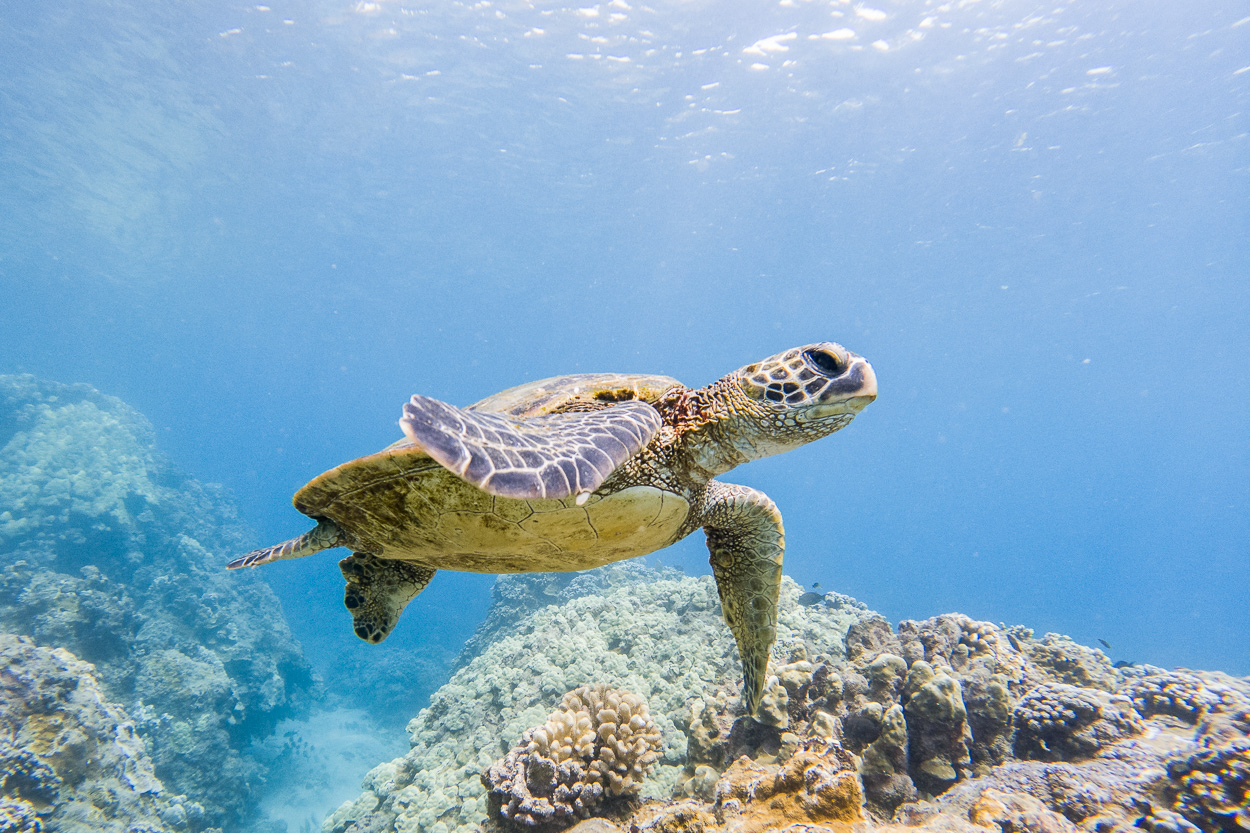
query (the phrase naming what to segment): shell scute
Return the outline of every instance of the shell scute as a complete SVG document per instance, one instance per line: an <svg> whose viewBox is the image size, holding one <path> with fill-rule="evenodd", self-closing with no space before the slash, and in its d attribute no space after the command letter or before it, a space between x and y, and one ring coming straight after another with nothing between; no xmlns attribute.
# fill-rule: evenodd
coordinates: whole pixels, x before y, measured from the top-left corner
<svg viewBox="0 0 1250 833"><path fill-rule="evenodd" d="M528 501L516 500L505 498L495 497L493 505L493 511L495 515L513 523L518 523L531 516L534 512Z"/></svg>
<svg viewBox="0 0 1250 833"><path fill-rule="evenodd" d="M548 540L564 551L584 549L596 543L598 536L588 520L586 512L582 507L566 507L546 512L536 512L518 524L522 530Z"/></svg>
<svg viewBox="0 0 1250 833"><path fill-rule="evenodd" d="M600 408L619 402L637 400L654 404L666 393L682 386L678 380L667 376L644 374L595 373L558 376L527 383L500 392L469 406L468 410L480 410L521 418L544 415L569 410Z"/></svg>

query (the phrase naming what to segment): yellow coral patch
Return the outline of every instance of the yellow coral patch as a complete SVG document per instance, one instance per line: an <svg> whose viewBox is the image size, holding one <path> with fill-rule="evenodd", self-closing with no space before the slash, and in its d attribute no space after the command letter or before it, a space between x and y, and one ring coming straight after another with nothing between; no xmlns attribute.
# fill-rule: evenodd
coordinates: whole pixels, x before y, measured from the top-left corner
<svg viewBox="0 0 1250 833"><path fill-rule="evenodd" d="M831 830L847 833L865 821L863 793L852 763L831 746L825 755L816 750L819 745L809 742L782 766L762 766L744 757L732 764L722 777L717 787L718 804L723 813L731 805L735 812L734 829L740 833L764 833L793 825L819 824Z"/></svg>

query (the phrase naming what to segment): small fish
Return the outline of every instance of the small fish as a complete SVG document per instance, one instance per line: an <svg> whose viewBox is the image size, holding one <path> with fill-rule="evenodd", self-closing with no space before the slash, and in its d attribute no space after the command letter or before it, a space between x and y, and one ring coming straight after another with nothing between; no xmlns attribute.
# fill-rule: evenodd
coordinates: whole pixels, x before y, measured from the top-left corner
<svg viewBox="0 0 1250 833"><path fill-rule="evenodd" d="M1101 638L1096 639L1102 646L1108 650L1113 650L1113 646L1108 642Z"/></svg>
<svg viewBox="0 0 1250 833"><path fill-rule="evenodd" d="M1119 669L1135 667L1137 666L1137 663L1135 662L1120 660L1113 663L1113 667Z"/></svg>
<svg viewBox="0 0 1250 833"><path fill-rule="evenodd" d="M812 586L812 590L821 590L822 588L820 583L818 582L814 582Z"/></svg>
<svg viewBox="0 0 1250 833"><path fill-rule="evenodd" d="M816 592L812 592L808 591L801 595L798 600L798 603L805 606L814 606L822 603L824 599L824 595Z"/></svg>

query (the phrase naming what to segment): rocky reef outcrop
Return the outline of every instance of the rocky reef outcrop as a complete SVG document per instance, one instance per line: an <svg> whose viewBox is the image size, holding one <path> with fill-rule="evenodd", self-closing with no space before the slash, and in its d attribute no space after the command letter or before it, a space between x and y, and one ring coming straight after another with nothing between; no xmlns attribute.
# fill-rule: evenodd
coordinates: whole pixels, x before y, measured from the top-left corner
<svg viewBox="0 0 1250 833"><path fill-rule="evenodd" d="M484 647L408 726L414 748L404 757L377 766L365 780L365 791L326 819L324 833L394 830L410 833L460 833L505 822L481 793L477 775L559 698L563 685L601 682L638 691L648 699L664 739L661 759L642 785L643 806L614 828L600 818L579 823L640 833L751 833L802 825L808 831L866 829L1026 833L1123 833L1140 828L1175 833L1227 833L1247 827L1250 681L1214 673L1114 666L1104 654L1063 637L949 614L895 626L852 600L831 593L814 604L790 581L782 589L778 640L759 721L743 716L732 649L710 580L624 565L600 571L582 596L541 576L527 578L543 592L508 592L506 611L493 619L501 631L478 640Z"/></svg>
<svg viewBox="0 0 1250 833"><path fill-rule="evenodd" d="M252 542L221 493L180 474L155 450L151 424L127 405L86 385L60 385L25 376L0 376L0 631L27 635L38 645L64 648L95 666L104 696L124 705L164 787L203 806L203 817L192 826L237 828L251 810L265 771L245 752L248 744L303 707L313 685L311 671L288 629L275 596L259 576L224 572L226 555L247 550Z"/></svg>
<svg viewBox="0 0 1250 833"><path fill-rule="evenodd" d="M654 802L638 811L623 823L633 832L678 833L722 829L736 833L764 833L797 825L806 830L822 826L843 832L866 822L862 786L856 772L854 759L837 744L816 739L804 740L782 763L761 763L742 755L715 781L708 801L686 798L668 802Z"/></svg>
<svg viewBox="0 0 1250 833"><path fill-rule="evenodd" d="M323 831L395 830L467 833L487 821L488 799L479 774L511 749L527 729L541 723L569 690L597 682L644 697L662 737L661 756L642 785L642 798L668 798L685 771L690 733L703 731L692 723L692 703L701 696L725 703L738 701L738 658L732 637L722 621L715 583L710 576L687 577L675 570L650 570L633 561L567 579L540 575L507 578L510 584L532 582L545 588L560 586L551 593L510 593L511 612L495 632L484 631L476 643L486 646L443 686L407 728L412 746L406 756L378 765L365 777L363 794L331 814ZM782 589L783 605L778 627L778 644L785 653L820 644L840 654L847 628L867 612L863 606L842 597L831 597L829 605L798 605L803 590L787 579ZM561 603L538 606L554 593Z"/></svg>
<svg viewBox="0 0 1250 833"><path fill-rule="evenodd" d="M136 735L134 721L119 704L107 702L92 667L63 649L38 648L29 638L0 633L0 797L0 830L13 832L46 829L72 833L127 833L140 829L148 833L172 833L197 829L204 816L203 806L185 797L169 794L159 780L143 743Z"/></svg>

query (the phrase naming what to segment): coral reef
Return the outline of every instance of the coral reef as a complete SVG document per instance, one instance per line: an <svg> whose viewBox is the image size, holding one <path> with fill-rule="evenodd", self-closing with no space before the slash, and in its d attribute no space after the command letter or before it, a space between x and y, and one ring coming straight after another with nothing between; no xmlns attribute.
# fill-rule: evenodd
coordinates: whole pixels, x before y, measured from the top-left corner
<svg viewBox="0 0 1250 833"><path fill-rule="evenodd" d="M644 806L629 819L628 829L637 833L700 833L721 827L733 833L762 833L798 825L810 830L817 825L849 829L850 825L864 822L863 795L853 759L836 744L817 740L803 741L783 764L760 764L745 756L738 759L714 783L710 804L689 800Z"/></svg>
<svg viewBox="0 0 1250 833"><path fill-rule="evenodd" d="M543 725L527 730L518 746L482 773L482 783L489 791L488 805L492 814L521 827L564 827L626 797L636 796L648 769L660 756L660 735L645 703L639 696L600 685L581 687L565 695L560 706Z"/></svg>
<svg viewBox="0 0 1250 833"><path fill-rule="evenodd" d="M323 833L393 830L408 833L464 833L478 826L491 829L476 772L506 751L499 742L536 723L569 678L608 681L646 695L664 737L661 757L641 788L645 803L617 828L593 818L598 833L616 828L636 833L753 833L770 830L978 833L1128 833L1136 828L1171 833L1226 833L1244 828L1250 734L1250 681L1208 672L1113 667L1105 655L1062 636L997 625L953 613L897 626L844 597L826 597L822 604L800 604L800 588L787 581L782 591L778 638L759 721L743 716L729 641L722 631L711 580L652 573L636 566L601 570L584 596L570 593L574 583L533 577L544 585L511 586L499 634L482 634L482 649L408 726L414 748L404 757L376 767L365 780L365 791L326 820ZM515 767L506 773L514 790L522 774Z"/></svg>
<svg viewBox="0 0 1250 833"><path fill-rule="evenodd" d="M979 827L1004 831L1029 831L1033 833L1075 833L1076 827L1063 816L1049 809L1039 799L1017 793L1005 793L988 787L979 796L968 812L968 819Z"/></svg>
<svg viewBox="0 0 1250 833"><path fill-rule="evenodd" d="M921 787L930 787L931 792L938 792L959 777L959 769L966 768L970 762L969 748L972 740L960 683L948 673L936 670L924 660L916 660L907 672L905 712L909 738L909 758L913 763L913 778Z"/></svg>
<svg viewBox="0 0 1250 833"><path fill-rule="evenodd" d="M864 821L863 796L853 759L839 745L820 741L807 741L783 764L759 765L744 757L734 762L715 786L713 812L718 822L740 833L760 832L796 823L804 824L838 822L850 824Z"/></svg>
<svg viewBox="0 0 1250 833"><path fill-rule="evenodd" d="M1166 760L1168 779L1161 792L1166 806L1153 808L1155 827L1170 825L1174 829L1200 830L1206 833L1236 829L1250 830L1250 707L1246 700L1250 687L1238 686L1236 682L1210 679L1219 675L1190 673L1182 684L1188 696L1163 701L1169 705L1162 713L1174 716L1178 711L1190 718L1203 714L1195 729L1196 744L1179 751ZM1148 690L1176 692L1176 672L1150 674L1143 682L1156 678ZM1178 708L1178 700L1189 705L1202 704L1200 709ZM1146 697L1145 703L1159 706L1161 697ZM1140 694L1141 686L1133 686L1132 690Z"/></svg>
<svg viewBox="0 0 1250 833"><path fill-rule="evenodd" d="M1167 756L1184 747L1186 740L1167 734L1163 734L1149 741L1131 738L1106 747L1095 756L1073 762L1009 761L991 768L981 775L959 782L932 801L923 801L899 808L897 815L915 818L931 813L946 815L966 815L987 789L1003 793L1028 796L1041 802L1049 810L1076 824L1095 827L1132 826L1141 815L1140 805L1153 794L1161 779L1166 777L1164 766Z"/></svg>
<svg viewBox="0 0 1250 833"><path fill-rule="evenodd" d="M1168 715L1193 723L1210 712L1227 711L1246 703L1245 698L1228 685L1204 679L1197 674L1181 671L1171 671L1150 667L1140 669L1141 675L1127 686L1125 693L1132 701L1136 710L1145 716Z"/></svg>
<svg viewBox="0 0 1250 833"><path fill-rule="evenodd" d="M1016 726L1015 754L1022 759L1055 760L1072 760L1091 755L1102 747L1140 731L1140 718L1126 697L1113 698L1096 689L1082 688L1062 683L1045 683L1031 690L1022 698L1013 711L1013 719Z"/></svg>
<svg viewBox="0 0 1250 833"><path fill-rule="evenodd" d="M738 707L739 674L734 643L722 620L716 587L710 576L686 577L673 570L653 570L631 561L578 576L559 592L567 598L561 605L546 604L479 640L486 648L455 673L408 726L412 747L404 757L376 766L364 779L362 794L327 818L322 830L340 833L380 829L436 833L468 832L487 821L487 796L478 774L510 749L503 743L542 721L565 693L591 681L634 692L645 698L662 736L662 754L642 786L642 798L668 797L685 773L687 734L696 696L718 715ZM805 645L814 658L818 647L840 658L847 628L867 611L849 600L832 605L798 605L803 589L788 579L784 584L778 628L778 655L787 656ZM548 584L552 577L539 575L521 579Z"/></svg>
<svg viewBox="0 0 1250 833"><path fill-rule="evenodd" d="M1172 759L1168 764L1168 774L1174 783L1166 790L1173 798L1173 810L1207 833L1229 829L1235 825L1245 830L1250 830L1250 737L1231 742L1203 749L1186 756Z"/></svg>
<svg viewBox="0 0 1250 833"><path fill-rule="evenodd" d="M862 749L862 778L866 789L882 807L893 807L916 796L916 790L909 774L909 753L907 727L903 707L896 704L886 708L873 702L852 716L856 723L876 735Z"/></svg>
<svg viewBox="0 0 1250 833"><path fill-rule="evenodd" d="M586 593L578 591L590 582L596 582L595 571L586 573L504 574L497 577L492 587L492 599L486 620L467 641L456 662L457 667L463 666L488 647L491 641L500 634L509 630L527 616L548 605L563 603ZM575 580L579 586L570 589Z"/></svg>
<svg viewBox="0 0 1250 833"><path fill-rule="evenodd" d="M95 675L95 669L63 649L38 648L29 638L0 633L0 794L0 831L36 831L44 827L64 833L126 833L141 829L148 833L200 830L205 810L195 801L166 793L128 714L118 705L106 701Z"/></svg>
<svg viewBox="0 0 1250 833"><path fill-rule="evenodd" d="M1047 676L1058 682L1089 688L1111 691L1121 684L1123 675L1111 663L1102 651L1081 645L1062 635L1048 633L1039 639L1033 639L1031 630L1019 628L1019 642L1024 643L1029 660Z"/></svg>
<svg viewBox="0 0 1250 833"><path fill-rule="evenodd" d="M105 696L126 706L165 786L204 805L205 824L235 827L249 814L264 770L244 752L248 743L267 734L279 720L297 713L308 700L313 683L311 671L289 632L275 596L260 577L222 571L225 555L246 550L252 542L220 492L177 473L154 449L153 430L144 418L126 405L85 385L60 385L25 376L0 377L0 630L29 635L38 645L62 647L95 666Z"/></svg>
<svg viewBox="0 0 1250 833"><path fill-rule="evenodd" d="M22 799L12 799L0 797L0 833L41 833L43 826L33 806L28 802Z"/></svg>

